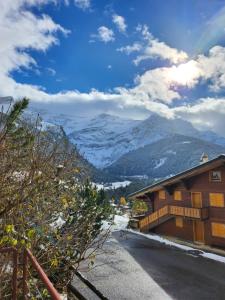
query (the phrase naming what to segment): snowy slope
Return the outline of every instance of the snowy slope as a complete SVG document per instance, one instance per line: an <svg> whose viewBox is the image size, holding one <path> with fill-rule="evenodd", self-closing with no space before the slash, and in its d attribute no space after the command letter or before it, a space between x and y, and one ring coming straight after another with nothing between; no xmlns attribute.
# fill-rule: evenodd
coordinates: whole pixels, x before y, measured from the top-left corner
<svg viewBox="0 0 225 300"><path fill-rule="evenodd" d="M61 114L63 113L56 114L50 111L47 111L43 109L39 109L35 107L30 107L30 109L24 112L25 119L30 118L34 121L36 119L38 115L43 119L43 122L63 127L63 129L67 135L74 131L75 130L80 130L86 127L89 121L89 118L85 116L81 116L77 115L76 116L67 114Z"/></svg>
<svg viewBox="0 0 225 300"><path fill-rule="evenodd" d="M219 144L225 146L225 139L219 137L215 134L211 132L201 132L196 129L188 122L181 119L168 119L153 113L149 118L143 121L138 121L122 119L118 117L105 114L102 114L91 120L83 129L75 131L69 135L70 140L75 144L76 144L82 155L94 165L99 168L104 168L117 161L120 157L129 152L158 141L177 134L192 137ZM177 151L174 149L170 151Z"/></svg>
<svg viewBox="0 0 225 300"><path fill-rule="evenodd" d="M124 119L118 117L105 114L101 114L91 120L86 126L86 128L76 131L75 131L69 135L70 141L76 144L82 155L90 161L94 166L101 168L108 165L117 160L120 156L134 148L129 145L130 141L127 137L127 132L137 124L141 121L130 120Z"/></svg>
<svg viewBox="0 0 225 300"><path fill-rule="evenodd" d="M55 124L63 127L70 140L77 148L82 156L97 168L103 169L117 162L122 157L130 152L165 139L169 138L171 143L173 144L172 136L177 135L189 137L209 142L209 144L218 145L225 147L225 138L220 137L212 132L202 132L193 127L192 124L179 118L172 119L168 119L157 114L153 113L145 120L141 121L128 119L124 119L119 117L107 114L101 114L91 118L80 116L74 116L66 114L52 114L48 112L40 112L43 119L43 127L49 127L50 124ZM167 150L167 155L162 154L161 160L157 160L153 166L154 170L160 170L166 161L170 153L173 158L177 151L175 146ZM191 143L188 139L182 143ZM205 147L200 147L202 152ZM189 151L191 151L191 145L189 145ZM135 173L134 175L144 175Z"/></svg>
<svg viewBox="0 0 225 300"><path fill-rule="evenodd" d="M176 134L132 151L124 155L111 165L104 170L110 174L126 176L142 175L146 175L151 178L160 178L167 177L190 168L199 164L200 158L203 152L207 153L211 159L225 152L225 148L200 139L180 135Z"/></svg>

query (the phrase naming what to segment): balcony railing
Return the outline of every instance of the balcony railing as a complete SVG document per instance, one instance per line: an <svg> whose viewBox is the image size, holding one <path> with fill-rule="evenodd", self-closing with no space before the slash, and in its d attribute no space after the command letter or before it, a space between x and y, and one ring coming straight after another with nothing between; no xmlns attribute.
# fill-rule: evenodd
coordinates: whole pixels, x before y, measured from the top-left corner
<svg viewBox="0 0 225 300"><path fill-rule="evenodd" d="M167 205L142 219L138 221L138 227L140 230L147 227L148 226L155 223L157 225L162 218L167 216L178 216L195 219L203 220L208 218L208 208L199 208L183 207L171 205Z"/></svg>
<svg viewBox="0 0 225 300"><path fill-rule="evenodd" d="M7 247L3 248L0 248L0 299L10 299L14 300L21 299L30 299L35 297L29 289L28 283L31 279L28 269L29 263L31 263L32 267L36 272L39 278L35 278L34 282L40 281L43 285L51 298L51 299L56 300L61 300L62 298L53 285L36 259L31 252L27 249L24 250L22 257L22 264L18 262L20 262L18 250L12 247ZM38 286L36 291L40 292L39 291ZM22 269L20 269L22 265Z"/></svg>

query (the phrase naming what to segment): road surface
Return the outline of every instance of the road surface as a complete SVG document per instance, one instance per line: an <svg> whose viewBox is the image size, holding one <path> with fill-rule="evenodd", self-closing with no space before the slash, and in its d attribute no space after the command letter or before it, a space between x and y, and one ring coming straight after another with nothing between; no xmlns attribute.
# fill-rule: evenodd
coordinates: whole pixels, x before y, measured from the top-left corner
<svg viewBox="0 0 225 300"><path fill-rule="evenodd" d="M91 282L110 300L121 300L125 299L134 300L140 299L145 300L153 299L158 300L176 299L183 300L215 300L225 300L225 264L201 257L196 254L185 251L150 240L142 236L131 233L124 235L119 232L114 232L105 246L106 253L98 256L95 267L91 270L82 274Z"/></svg>

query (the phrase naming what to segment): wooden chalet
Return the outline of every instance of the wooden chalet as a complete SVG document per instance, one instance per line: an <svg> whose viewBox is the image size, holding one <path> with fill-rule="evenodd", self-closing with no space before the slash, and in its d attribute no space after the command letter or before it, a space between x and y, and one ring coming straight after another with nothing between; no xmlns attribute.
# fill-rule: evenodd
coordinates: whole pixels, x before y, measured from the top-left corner
<svg viewBox="0 0 225 300"><path fill-rule="evenodd" d="M173 236L181 239L203 244L225 248L225 159L225 155L221 155L207 162L204 155L203 162L197 166L140 190L130 195L130 199L143 200L148 204L149 211L145 216L136 221L136 225L140 231L145 232L152 231L158 234L169 236Z"/></svg>

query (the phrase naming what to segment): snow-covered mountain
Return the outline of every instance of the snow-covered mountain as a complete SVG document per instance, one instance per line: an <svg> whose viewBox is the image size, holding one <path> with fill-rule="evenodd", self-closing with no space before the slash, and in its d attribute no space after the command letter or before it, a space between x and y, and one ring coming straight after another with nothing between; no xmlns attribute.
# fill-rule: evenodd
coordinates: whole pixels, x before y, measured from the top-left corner
<svg viewBox="0 0 225 300"><path fill-rule="evenodd" d="M94 165L99 168L103 168L109 165L113 162L117 160L120 156L129 151L133 149L133 147L129 145L131 141L130 137L126 134L139 123L141 122L139 121L124 119L106 114L102 114L92 119L87 123L85 128L74 132L69 135L70 140L75 144L76 144L82 155L90 161Z"/></svg>
<svg viewBox="0 0 225 300"><path fill-rule="evenodd" d="M82 155L94 165L98 168L106 168L115 162L125 154L144 146L172 136L177 134L183 136L192 137L218 145L225 146L225 138L219 137L214 133L210 132L202 132L193 127L192 124L179 118L174 119L170 119L154 114L145 120L141 121L122 119L118 117L105 114L101 114L88 122L85 127L80 130L76 130L69 134L70 139L78 148Z"/></svg>
<svg viewBox="0 0 225 300"><path fill-rule="evenodd" d="M157 114L152 114L144 121L125 119L107 114L101 114L91 118L84 117L80 116L74 117L67 115L42 114L43 120L42 124L44 128L56 123L56 129L63 127L71 143L73 143L85 159L95 167L104 170L98 174L97 169L91 167L96 175L95 177L107 178L111 176L125 176L138 177L146 175L151 178L167 176L199 163L199 158L202 152L206 152L211 158L221 153L225 153L225 138L220 137L213 132L202 132L193 127L192 124L179 118L172 119L168 119Z"/></svg>
<svg viewBox="0 0 225 300"><path fill-rule="evenodd" d="M144 146L125 154L115 162L104 170L110 174L125 176L128 178L132 176L144 175L150 178L161 178L170 176L199 164L201 156L203 152L207 153L210 159L225 152L225 148L200 139L181 135L175 134L155 142L149 145Z"/></svg>

